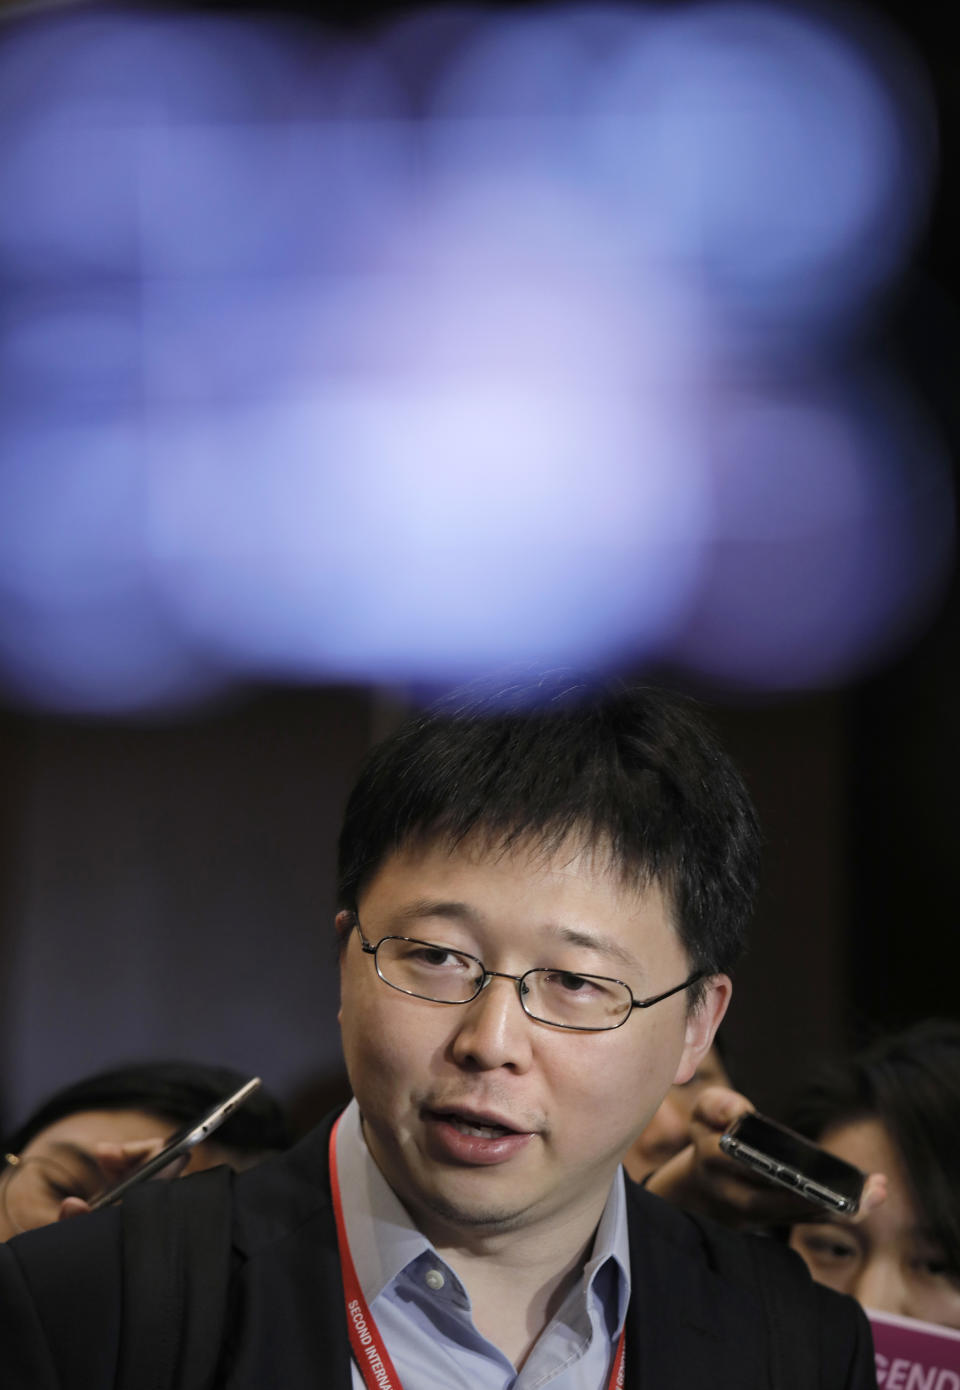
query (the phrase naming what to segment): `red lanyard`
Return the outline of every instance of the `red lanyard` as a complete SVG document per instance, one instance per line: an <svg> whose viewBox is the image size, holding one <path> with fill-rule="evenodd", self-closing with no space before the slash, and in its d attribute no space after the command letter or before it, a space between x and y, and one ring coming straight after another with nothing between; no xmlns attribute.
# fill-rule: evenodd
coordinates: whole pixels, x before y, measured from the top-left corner
<svg viewBox="0 0 960 1390"><path fill-rule="evenodd" d="M347 1323L353 1355L369 1390L403 1390L402 1384L381 1338L379 1330L365 1299L349 1248L344 1219L336 1153L336 1136L340 1121L339 1117L331 1130L329 1153L329 1169L344 1292ZM607 1390L623 1390L625 1369L625 1329L621 1333Z"/></svg>

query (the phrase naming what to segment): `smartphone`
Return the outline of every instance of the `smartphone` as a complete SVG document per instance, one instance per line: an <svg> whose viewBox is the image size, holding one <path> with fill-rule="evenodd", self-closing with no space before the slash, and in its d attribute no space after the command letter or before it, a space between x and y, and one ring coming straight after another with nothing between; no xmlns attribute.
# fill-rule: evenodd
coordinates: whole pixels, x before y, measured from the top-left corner
<svg viewBox="0 0 960 1390"><path fill-rule="evenodd" d="M247 1100L261 1085L261 1078L255 1077L216 1105L208 1112L173 1135L160 1151L116 1184L103 1190L89 1204L92 1211L120 1200L135 1186L155 1176L169 1164L207 1138Z"/></svg>
<svg viewBox="0 0 960 1390"><path fill-rule="evenodd" d="M743 1115L733 1123L720 1139L720 1147L729 1156L746 1164L764 1177L833 1212L851 1214L857 1211L866 1177L858 1168L832 1155L793 1131L753 1111Z"/></svg>

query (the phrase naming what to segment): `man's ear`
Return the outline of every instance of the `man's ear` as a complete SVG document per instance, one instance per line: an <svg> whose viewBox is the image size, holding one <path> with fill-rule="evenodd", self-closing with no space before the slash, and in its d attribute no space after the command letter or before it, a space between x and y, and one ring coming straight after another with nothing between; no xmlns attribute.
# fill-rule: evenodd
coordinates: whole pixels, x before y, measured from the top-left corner
<svg viewBox="0 0 960 1390"><path fill-rule="evenodd" d="M354 913L344 909L338 912L335 917L335 928L338 938L341 970L342 970L344 954L346 950L349 933L354 924ZM338 1024L342 1022L342 1007L338 1009L337 1018Z"/></svg>
<svg viewBox="0 0 960 1390"><path fill-rule="evenodd" d="M685 1027L684 1048L673 1084L683 1084L692 1078L700 1062L712 1044L714 1036L728 1008L732 994L732 982L726 974L717 974L708 978L702 985L703 993L700 1003L688 1012Z"/></svg>

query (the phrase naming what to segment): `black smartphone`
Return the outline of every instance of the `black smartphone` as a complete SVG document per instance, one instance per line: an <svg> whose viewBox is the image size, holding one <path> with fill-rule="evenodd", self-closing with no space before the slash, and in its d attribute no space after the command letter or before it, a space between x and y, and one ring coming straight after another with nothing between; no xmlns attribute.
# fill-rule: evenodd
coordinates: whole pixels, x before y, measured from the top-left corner
<svg viewBox="0 0 960 1390"><path fill-rule="evenodd" d="M866 1177L858 1168L832 1155L793 1131L755 1112L743 1115L733 1123L720 1139L720 1147L729 1156L744 1163L764 1177L833 1212L851 1214L857 1211Z"/></svg>
<svg viewBox="0 0 960 1390"><path fill-rule="evenodd" d="M217 1104L208 1112L173 1135L160 1151L116 1184L103 1190L89 1204L91 1210L96 1210L121 1199L135 1186L153 1177L179 1157L207 1138L255 1092L261 1084L260 1078L253 1078L236 1091Z"/></svg>

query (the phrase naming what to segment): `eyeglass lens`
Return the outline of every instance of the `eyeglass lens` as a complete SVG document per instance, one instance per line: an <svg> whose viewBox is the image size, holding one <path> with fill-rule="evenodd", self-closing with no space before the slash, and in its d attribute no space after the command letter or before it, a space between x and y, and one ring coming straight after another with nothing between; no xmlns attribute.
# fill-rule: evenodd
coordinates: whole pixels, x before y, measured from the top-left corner
<svg viewBox="0 0 960 1390"><path fill-rule="evenodd" d="M541 1021L572 1028L599 1029L617 1027L631 1010L632 997L628 988L619 981L555 969L532 969L521 978L520 991L522 1005L529 1015ZM377 947L377 969L385 982L405 992L438 1002L467 1002L478 993L485 976L484 966L476 959L438 944L387 937Z"/></svg>

